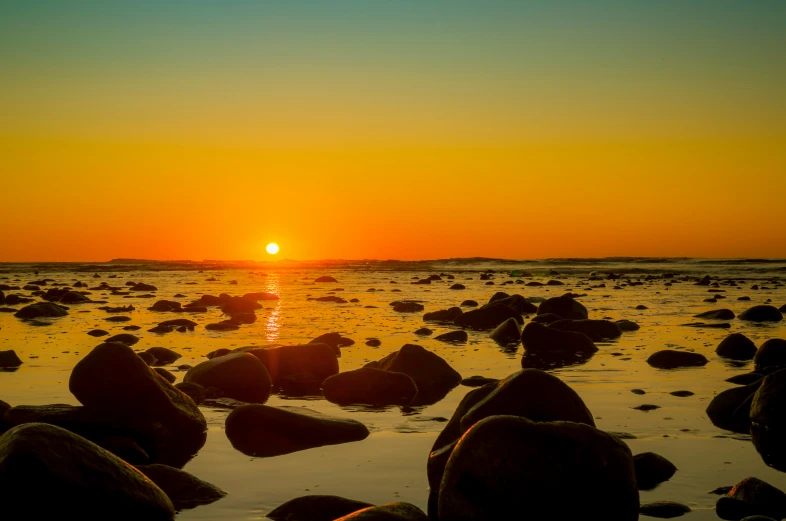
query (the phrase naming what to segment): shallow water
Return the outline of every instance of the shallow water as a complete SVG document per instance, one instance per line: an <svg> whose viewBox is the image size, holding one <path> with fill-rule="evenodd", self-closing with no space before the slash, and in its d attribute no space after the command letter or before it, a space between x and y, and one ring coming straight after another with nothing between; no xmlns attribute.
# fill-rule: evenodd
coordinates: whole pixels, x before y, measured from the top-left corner
<svg viewBox="0 0 786 521"><path fill-rule="evenodd" d="M695 510L690 519L716 519L713 506L718 497L707 492L753 475L786 490L786 474L765 466L747 437L713 427L704 411L714 394L734 386L723 381L731 375L751 371L751 364L732 366L714 355L715 346L730 332L743 332L758 345L769 337L786 337L786 322L761 326L733 319L731 329L697 329L680 326L698 312L725 307L738 313L770 299L777 308L786 303L786 287L768 282L783 272L784 262L620 261L564 261L502 265L489 261L467 262L343 265L301 268L228 269L201 273L194 270L151 271L156 265L139 267L56 265L41 266L36 277L32 265L0 265L0 284L19 284L48 277L67 284L79 279L94 287L104 280L117 287L130 280L157 286L156 298L122 297L94 291L91 297L114 306L134 304L130 323L105 322L109 314L96 309L100 304L71 305L70 314L42 327L29 326L7 313L0 313L0 350L14 349L25 363L16 371L0 373L0 399L12 404L78 403L68 391L68 378L75 363L100 341L85 333L97 327L116 335L129 323L143 327L134 333L142 338L135 349L166 345L184 355L177 363L196 365L212 350L252 345L303 343L325 332L339 331L357 342L342 350L341 371L354 369L399 349L404 343L417 343L439 354L464 376L481 375L500 379L521 368L521 348L509 353L488 338L488 332L470 332L466 345L453 345L414 335L415 330L427 324L438 335L451 327L423 323L422 313L396 314L388 304L399 299L423 299L427 312L447 308L470 298L484 304L496 291L546 298L574 291L593 318L632 319L642 327L613 342L599 344L600 351L584 364L552 371L577 391L594 415L599 429L632 433L638 439L626 440L633 452L653 451L670 459L679 469L673 478L654 490L641 492L641 501L665 499L684 502ZM202 407L209 424L208 443L184 469L230 492L219 502L180 513L177 519L259 519L284 501L306 494L334 494L373 503L408 500L425 510L428 491L425 467L430 446L469 387L458 386L435 405L411 408L340 407L324 400L271 397L268 405L301 405L329 414L358 419L373 433L365 441L313 449L271 458L250 458L233 449L222 430L228 410ZM145 309L160 298L190 302L204 293L240 295L259 291L274 292L282 299L262 302L257 322L233 332L206 332L204 325L224 318L216 307L203 314L156 313ZM674 273L677 280L685 274L754 279L733 288L723 286L727 299L705 304L709 288L686 282L665 286L662 279L614 290L615 281L587 281L588 273L595 271L630 272L634 278L649 273ZM711 361L706 367L665 371L652 368L644 362L651 353L666 348L683 348L704 354ZM145 331L163 320L186 316L201 324L194 332L159 335ZM528 269L538 282L557 277L565 286L527 287L521 284L502 285L510 269ZM411 279L442 272L454 274L455 279L414 286ZM360 303L335 304L310 301L306 298L323 296L334 292L345 299L358 298ZM479 279L479 271L497 269L492 286ZM645 413L632 408L647 402L662 408ZM339 283L313 283L319 275L333 275ZM690 390L696 395L680 399L667 393L678 390ZM378 349L363 345L371 337L383 341ZM455 281L466 285L466 290L448 290ZM771 289L750 290L755 282ZM631 394L633 388L645 389L646 395ZM172 370L179 382L185 373ZM546 275L549 269L557 269L560 275ZM637 304L647 305L647 310L634 310ZM101 278L92 278L93 271L101 271ZM735 300L746 294L751 302ZM188 298L172 298L179 292Z"/></svg>

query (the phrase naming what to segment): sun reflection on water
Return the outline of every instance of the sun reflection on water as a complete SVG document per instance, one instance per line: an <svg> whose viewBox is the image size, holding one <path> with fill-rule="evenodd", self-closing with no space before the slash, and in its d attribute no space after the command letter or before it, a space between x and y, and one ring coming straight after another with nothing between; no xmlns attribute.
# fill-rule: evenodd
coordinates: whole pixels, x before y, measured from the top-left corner
<svg viewBox="0 0 786 521"><path fill-rule="evenodd" d="M265 338L267 343L273 343L278 341L281 327L280 319L281 307L281 300L274 300L275 306L268 315L265 330ZM275 273L271 273L266 279L265 291L271 293L281 296L280 291L279 276Z"/></svg>

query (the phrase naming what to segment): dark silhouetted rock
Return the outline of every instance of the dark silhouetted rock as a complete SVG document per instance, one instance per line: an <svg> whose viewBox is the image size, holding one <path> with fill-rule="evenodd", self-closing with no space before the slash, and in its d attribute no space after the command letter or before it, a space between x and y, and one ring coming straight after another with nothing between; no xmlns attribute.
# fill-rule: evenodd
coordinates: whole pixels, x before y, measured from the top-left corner
<svg viewBox="0 0 786 521"><path fill-rule="evenodd" d="M786 493L755 477L747 477L730 489L726 496L720 498L716 504L716 513L720 518L730 520L738 520L751 516L765 516L777 519L783 519L786 515Z"/></svg>
<svg viewBox="0 0 786 521"><path fill-rule="evenodd" d="M333 283L338 282L336 279L330 276L322 276L315 279L315 282L322 283L328 282Z"/></svg>
<svg viewBox="0 0 786 521"><path fill-rule="evenodd" d="M458 307L451 307L453 308L426 313L422 316L424 321L446 322L453 323L456 318L464 312Z"/></svg>
<svg viewBox="0 0 786 521"><path fill-rule="evenodd" d="M205 399L206 391L204 387L198 384L191 382L181 382L174 385L175 387L189 397L198 405Z"/></svg>
<svg viewBox="0 0 786 521"><path fill-rule="evenodd" d="M477 330L492 330L510 318L516 320L519 324L523 323L523 319L520 313L505 305L495 303L480 308L468 311L460 315L455 319L454 324L459 327Z"/></svg>
<svg viewBox="0 0 786 521"><path fill-rule="evenodd" d="M468 339L468 335L466 331L460 330L452 331L438 335L434 339L439 341L451 343L465 343Z"/></svg>
<svg viewBox="0 0 786 521"><path fill-rule="evenodd" d="M401 313L410 313L419 312L424 310L424 306L420 303L408 301L400 301L392 304L394 311Z"/></svg>
<svg viewBox="0 0 786 521"><path fill-rule="evenodd" d="M365 345L372 347L378 347L382 344L380 340L375 338L370 338L372 339L368 339L365 343Z"/></svg>
<svg viewBox="0 0 786 521"><path fill-rule="evenodd" d="M114 342L123 344L128 346L132 346L139 342L139 338L134 335L126 333L115 335L105 340L105 342Z"/></svg>
<svg viewBox="0 0 786 521"><path fill-rule="evenodd" d="M223 313L231 315L246 313L252 313L256 310L262 308L262 305L255 301L241 297L230 297L224 300L221 308Z"/></svg>
<svg viewBox="0 0 786 521"><path fill-rule="evenodd" d="M205 327L206 330L215 331L223 331L221 332L230 331L234 331L239 329L238 325L227 323L220 323L207 324Z"/></svg>
<svg viewBox="0 0 786 521"><path fill-rule="evenodd" d="M739 315L739 319L748 321L759 322L775 322L783 320L783 314L776 308L770 305L758 305L748 309Z"/></svg>
<svg viewBox="0 0 786 521"><path fill-rule="evenodd" d="M59 302L70 305L75 304L87 303L92 302L90 298L78 292L72 291L66 291L64 295L59 299Z"/></svg>
<svg viewBox="0 0 786 521"><path fill-rule="evenodd" d="M786 418L786 369L780 369L766 376L753 396L750 409L751 433L754 445L762 457L765 463L781 471L786 471Z"/></svg>
<svg viewBox="0 0 786 521"><path fill-rule="evenodd" d="M424 327L415 331L415 334L421 336L428 336L432 334L433 332L431 329Z"/></svg>
<svg viewBox="0 0 786 521"><path fill-rule="evenodd" d="M15 317L28 320L44 317L56 318L68 315L68 308L51 302L40 302L38 303L28 305L22 308L14 314Z"/></svg>
<svg viewBox="0 0 786 521"><path fill-rule="evenodd" d="M490 335L490 338L500 345L505 346L519 343L521 339L521 330L517 321L513 318L509 318L492 331Z"/></svg>
<svg viewBox="0 0 786 521"><path fill-rule="evenodd" d="M651 490L661 483L670 479L675 473L677 469L669 460L657 454L650 452L645 452L634 456L634 465L637 482L639 490Z"/></svg>
<svg viewBox="0 0 786 521"><path fill-rule="evenodd" d="M148 310L160 312L181 312L183 311L181 303L176 301L159 300L152 306L148 308Z"/></svg>
<svg viewBox="0 0 786 521"><path fill-rule="evenodd" d="M87 334L94 337L101 337L105 336L109 334L107 331L99 329L90 330Z"/></svg>
<svg viewBox="0 0 786 521"><path fill-rule="evenodd" d="M621 331L626 332L630 332L639 330L640 326L636 323L626 319L616 321L617 326L619 327Z"/></svg>
<svg viewBox="0 0 786 521"><path fill-rule="evenodd" d="M548 324L548 328L564 331L570 331L582 333L588 337L594 342L598 342L617 338L621 336L622 332L616 323L606 320L592 320L588 319L580 320L575 320L563 319Z"/></svg>
<svg viewBox="0 0 786 521"><path fill-rule="evenodd" d="M450 366L443 358L419 345L411 344L406 344L398 351L390 354L378 361L369 363L365 366L386 371L407 374L415 383L419 393L442 393L455 387L461 380L461 375Z"/></svg>
<svg viewBox="0 0 786 521"><path fill-rule="evenodd" d="M631 453L626 445L614 437L587 425L569 422L539 423L513 416L494 416L478 422L460 439L449 458L439 490L439 519L447 521L493 519L510 519L510 512L517 512L526 504L527 519L576 519L593 518L637 521L639 501ZM570 491L570 500L566 500L566 491Z"/></svg>
<svg viewBox="0 0 786 521"><path fill-rule="evenodd" d="M732 333L722 340L716 349L716 354L722 357L734 360L744 361L753 359L757 349L754 343L747 337L740 333Z"/></svg>
<svg viewBox="0 0 786 521"><path fill-rule="evenodd" d="M356 370L340 373L327 378L322 385L324 395L326 399L334 403L341 404L394 405L406 405L412 402L418 391L416 384L410 376L402 373L392 372L379 369L365 367Z"/></svg>
<svg viewBox="0 0 786 521"><path fill-rule="evenodd" d="M476 307L479 305L477 301L467 299L469 300L465 300L460 304L461 306L462 307Z"/></svg>
<svg viewBox="0 0 786 521"><path fill-rule="evenodd" d="M310 343L310 344L287 346L280 346L267 348L261 347L248 347L240 349L255 356L265 365L275 386L281 386L285 384L287 379L297 377L302 381L312 382L313 386L318 389L320 384L327 378L340 372L337 356L334 348L327 344Z"/></svg>
<svg viewBox="0 0 786 521"><path fill-rule="evenodd" d="M666 519L678 517L690 512L692 510L686 505L671 501L653 501L655 502L642 503L639 509L639 513L644 516L659 518L666 518Z"/></svg>
<svg viewBox="0 0 786 521"><path fill-rule="evenodd" d="M14 350L6 350L4 351L0 351L0 367L5 368L18 367L23 363Z"/></svg>
<svg viewBox="0 0 786 521"><path fill-rule="evenodd" d="M546 325L563 319L561 316L554 313L547 313L543 314L540 314L533 317L531 321L533 322L540 323Z"/></svg>
<svg viewBox="0 0 786 521"><path fill-rule="evenodd" d="M497 305L504 305L509 307L520 314L531 314L537 312L537 306L536 306L528 301L522 296L517 294L515 295L507 295L503 292L499 292L493 297L486 306ZM507 296L498 297L498 295L505 295Z"/></svg>
<svg viewBox="0 0 786 521"><path fill-rule="evenodd" d="M157 288L155 286L144 283L137 283L129 288L129 291L138 292L144 292L157 291Z"/></svg>
<svg viewBox="0 0 786 521"><path fill-rule="evenodd" d="M712 423L720 428L740 433L749 433L751 424L750 419L750 410L754 395L762 383L761 379L750 384L725 390L717 394L707 407L706 412Z"/></svg>
<svg viewBox="0 0 786 521"><path fill-rule="evenodd" d="M234 447L245 454L260 457L276 456L320 446L338 444L363 440L369 435L368 429L361 423L355 420L328 416L302 407L274 407L253 404L236 407L228 416L225 423L227 436Z"/></svg>
<svg viewBox="0 0 786 521"><path fill-rule="evenodd" d="M786 340L774 338L765 341L755 353L753 358L755 367L759 369L782 366L786 366Z"/></svg>
<svg viewBox="0 0 786 521"><path fill-rule="evenodd" d="M196 383L206 388L213 387L222 391L224 396L251 403L264 403L270 396L272 389L272 382L267 370L262 362L256 357L248 353L234 353L202 362L188 371L184 377L184 382Z"/></svg>
<svg viewBox="0 0 786 521"><path fill-rule="evenodd" d="M226 492L216 486L201 480L187 472L169 466L158 464L139 465L135 467L167 494L177 511L188 509L215 502L225 496Z"/></svg>
<svg viewBox="0 0 786 521"><path fill-rule="evenodd" d="M562 331L534 322L530 322L523 329L521 338L524 349L529 353L563 354L574 353L593 353L597 351L597 348L591 339L586 334L570 331Z"/></svg>
<svg viewBox="0 0 786 521"><path fill-rule="evenodd" d="M469 387L479 387L483 386L487 384L496 384L500 381L497 379L491 378L475 375L461 380L459 384Z"/></svg>
<svg viewBox="0 0 786 521"><path fill-rule="evenodd" d="M711 319L722 320L730 320L736 318L734 312L728 309L717 309L708 311L694 315L694 317L699 318Z"/></svg>
<svg viewBox="0 0 786 521"><path fill-rule="evenodd" d="M447 289L454 290L461 290L466 289L464 285L462 284L457 283L452 285Z"/></svg>
<svg viewBox="0 0 786 521"><path fill-rule="evenodd" d="M541 303L538 308L537 313L539 315L550 313L556 314L565 319L588 319L588 314L587 309L580 303L571 298L562 296L563 297L552 297Z"/></svg>
<svg viewBox="0 0 786 521"><path fill-rule="evenodd" d="M428 517L418 508L412 504L401 502L395 502L382 505L369 507L357 511L335 520L336 521L428 521Z"/></svg>
<svg viewBox="0 0 786 521"><path fill-rule="evenodd" d="M182 355L170 349L163 347L151 347L145 351L149 353L156 359L158 365L164 365L172 363L179 359Z"/></svg>
<svg viewBox="0 0 786 521"><path fill-rule="evenodd" d="M308 343L313 344L327 344L334 347L334 348L347 347L355 344L355 341L349 338L343 337L340 333L334 332L326 333L315 338Z"/></svg>
<svg viewBox="0 0 786 521"><path fill-rule="evenodd" d="M683 367L698 367L706 365L708 361L704 355L687 351L669 350L662 350L653 354L647 359L647 363L653 367L664 369L673 369Z"/></svg>
<svg viewBox="0 0 786 521"><path fill-rule="evenodd" d="M175 384L176 378L174 374L165 369L161 367L157 367L153 370L171 384ZM156 364L151 364L154 365Z"/></svg>
<svg viewBox="0 0 786 521"><path fill-rule="evenodd" d="M174 517L174 508L166 494L137 470L109 452L81 437L57 426L38 423L31 423L12 428L0 438L0 480L3 484L0 495L5 512L18 512L25 519L76 519L92 521L106 520L108 514L114 520L135 521L139 519L169 521Z"/></svg>
<svg viewBox="0 0 786 521"><path fill-rule="evenodd" d="M286 502L267 514L266 518L278 521L333 521L344 516L372 506L372 504L329 495L310 495L296 498Z"/></svg>

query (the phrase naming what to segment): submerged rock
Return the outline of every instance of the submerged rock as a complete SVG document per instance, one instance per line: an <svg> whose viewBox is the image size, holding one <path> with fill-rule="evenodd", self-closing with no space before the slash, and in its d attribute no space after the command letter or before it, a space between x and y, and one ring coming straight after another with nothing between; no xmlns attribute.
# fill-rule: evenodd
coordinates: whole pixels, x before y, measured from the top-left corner
<svg viewBox="0 0 786 521"><path fill-rule="evenodd" d="M348 347L354 345L355 341L349 338L341 336L341 334L336 332L329 333L326 333L315 338L310 341L309 344L327 344L335 348Z"/></svg>
<svg viewBox="0 0 786 521"><path fill-rule="evenodd" d="M336 279L330 276L322 276L315 279L315 282L322 283L330 282L333 283L339 282Z"/></svg>
<svg viewBox="0 0 786 521"><path fill-rule="evenodd" d="M233 446L246 455L267 457L281 455L316 447L364 440L369 434L368 429L361 423L355 420L328 416L303 407L272 407L263 405L251 404L235 408L226 419L226 434Z"/></svg>
<svg viewBox="0 0 786 521"><path fill-rule="evenodd" d="M24 519L54 519L67 518L94 521L104 521L109 513L114 520L135 521L141 519L167 521L172 519L175 513L172 503L164 492L140 472L112 454L91 442L60 427L38 423L31 423L12 428L0 438L0 497L5 512L23 513Z"/></svg>
<svg viewBox="0 0 786 521"><path fill-rule="evenodd" d="M631 453L625 444L614 437L585 424L567 422L539 423L515 416L493 416L480 421L464 434L449 457L439 490L438 514L441 521L506 519L526 505L527 517L534 519L577 519L592 518L636 521L638 517L639 499ZM565 499L567 490L571 500Z"/></svg>

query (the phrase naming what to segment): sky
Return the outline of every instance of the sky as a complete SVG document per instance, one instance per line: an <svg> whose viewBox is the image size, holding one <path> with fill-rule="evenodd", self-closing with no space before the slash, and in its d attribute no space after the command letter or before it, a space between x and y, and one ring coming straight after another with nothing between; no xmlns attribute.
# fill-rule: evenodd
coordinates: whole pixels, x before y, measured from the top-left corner
<svg viewBox="0 0 786 521"><path fill-rule="evenodd" d="M519 259L617 256L786 257L786 1L560 1L360 1L61 1L0 2L0 261L100 261L114 258L270 260L265 244L279 243L279 257L294 259L428 259L477 256Z"/></svg>

